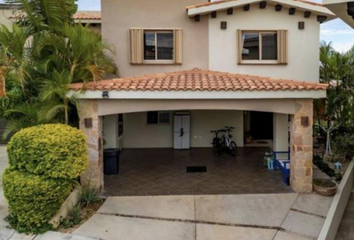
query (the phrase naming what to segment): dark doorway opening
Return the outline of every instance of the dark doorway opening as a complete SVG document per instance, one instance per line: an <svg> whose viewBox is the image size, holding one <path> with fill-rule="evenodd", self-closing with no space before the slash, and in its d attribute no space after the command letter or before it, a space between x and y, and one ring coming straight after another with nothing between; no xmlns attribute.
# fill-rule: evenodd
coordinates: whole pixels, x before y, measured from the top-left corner
<svg viewBox="0 0 354 240"><path fill-rule="evenodd" d="M263 112L250 112L250 128L251 136L252 136L254 140L268 140L273 139L273 113Z"/></svg>

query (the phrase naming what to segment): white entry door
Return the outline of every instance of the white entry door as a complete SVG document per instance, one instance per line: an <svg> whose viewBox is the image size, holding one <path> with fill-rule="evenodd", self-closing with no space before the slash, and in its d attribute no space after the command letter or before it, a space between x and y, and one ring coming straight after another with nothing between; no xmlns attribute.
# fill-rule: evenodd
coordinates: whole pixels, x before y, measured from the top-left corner
<svg viewBox="0 0 354 240"><path fill-rule="evenodd" d="M190 149L190 115L180 115L178 114L174 116L174 149Z"/></svg>

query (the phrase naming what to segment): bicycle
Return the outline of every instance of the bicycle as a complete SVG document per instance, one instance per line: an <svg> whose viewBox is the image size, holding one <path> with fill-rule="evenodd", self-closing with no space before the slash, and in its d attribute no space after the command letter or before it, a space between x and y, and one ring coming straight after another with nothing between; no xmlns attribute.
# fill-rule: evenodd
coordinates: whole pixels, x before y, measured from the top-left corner
<svg viewBox="0 0 354 240"><path fill-rule="evenodd" d="M215 130L210 132L215 134L215 136L212 143L214 149L216 149L219 155L221 154L222 150L221 138L219 136L220 130Z"/></svg>
<svg viewBox="0 0 354 240"><path fill-rule="evenodd" d="M215 130L210 132L215 134L215 136L212 143L214 149L216 149L219 155L221 154L223 150L225 150L231 154L232 156L236 156L238 152L236 143L232 140L232 136L231 133L234 128L235 127L225 127L225 129ZM220 132L221 133L223 133L221 137L219 137Z"/></svg>
<svg viewBox="0 0 354 240"><path fill-rule="evenodd" d="M237 156L238 152L237 145L232 139L232 137L233 137L231 133L235 128L230 126L226 126L225 129L221 130L223 133L222 137L221 138L221 144L222 148L229 152L232 156Z"/></svg>

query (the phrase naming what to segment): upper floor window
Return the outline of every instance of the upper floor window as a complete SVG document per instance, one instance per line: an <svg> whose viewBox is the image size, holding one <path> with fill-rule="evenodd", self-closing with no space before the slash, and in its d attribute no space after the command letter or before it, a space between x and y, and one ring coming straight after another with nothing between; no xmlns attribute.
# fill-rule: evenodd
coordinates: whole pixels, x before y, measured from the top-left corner
<svg viewBox="0 0 354 240"><path fill-rule="evenodd" d="M130 48L130 64L182 64L182 29L165 29L161 30L151 29L138 29L134 28L129 30Z"/></svg>
<svg viewBox="0 0 354 240"><path fill-rule="evenodd" d="M239 30L239 64L287 64L287 31L283 30L273 31L261 31L243 30Z"/></svg>
<svg viewBox="0 0 354 240"><path fill-rule="evenodd" d="M173 63L174 46L173 31L144 31L144 60L147 61L151 60L154 61L172 61Z"/></svg>

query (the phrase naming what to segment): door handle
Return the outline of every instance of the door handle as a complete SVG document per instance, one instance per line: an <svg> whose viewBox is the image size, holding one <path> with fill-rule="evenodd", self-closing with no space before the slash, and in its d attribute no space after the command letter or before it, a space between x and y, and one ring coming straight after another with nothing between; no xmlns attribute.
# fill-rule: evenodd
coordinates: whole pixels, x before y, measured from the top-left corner
<svg viewBox="0 0 354 240"><path fill-rule="evenodd" d="M181 128L180 135L181 138L184 134L184 130L185 129Z"/></svg>

